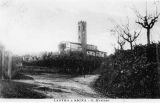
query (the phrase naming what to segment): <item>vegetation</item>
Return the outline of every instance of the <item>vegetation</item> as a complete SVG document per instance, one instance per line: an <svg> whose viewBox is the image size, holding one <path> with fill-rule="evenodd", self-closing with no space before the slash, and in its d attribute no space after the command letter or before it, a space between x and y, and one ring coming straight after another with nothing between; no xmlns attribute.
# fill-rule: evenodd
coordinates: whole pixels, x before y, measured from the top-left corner
<svg viewBox="0 0 160 103"><path fill-rule="evenodd" d="M129 43L130 43L131 50L116 50L114 54L109 56L104 62L101 67L101 69L105 72L102 72L100 78L96 81L95 85L96 89L100 91L104 94L109 97L120 98L156 98L160 97L159 82L159 74L158 67L159 69L160 49L160 43L150 43L150 31L158 20L160 13L157 12L157 5L155 12L148 14L147 5L146 3L146 12L145 16L141 15L136 9L136 15L138 19L136 23L147 30L147 44L145 45L137 45L133 46L133 41L134 43L140 34L141 30L140 28L140 32L136 32L135 30L131 30L129 27L129 21L127 25L117 25L110 31L117 33L121 38L123 40ZM131 31L135 31L132 34Z"/></svg>
<svg viewBox="0 0 160 103"><path fill-rule="evenodd" d="M124 98L153 98L160 97L158 86L158 71L157 67L156 50L156 45L157 44L153 43L149 45L139 45L135 47L133 51L129 50L117 50L115 54L114 55L110 55L101 67L104 71L96 82L94 86L104 94L107 96L117 98L115 97ZM160 42L157 47L160 48Z"/></svg>
<svg viewBox="0 0 160 103"><path fill-rule="evenodd" d="M110 30L113 32L118 34L118 42L117 42L120 46L121 50L122 50L125 43L126 42L128 42L130 45L131 51L133 48L133 41L134 43L139 36L141 32L141 28L138 32L138 30L131 30L129 22L129 18L128 20L128 23L124 25L118 25L118 24L114 26L114 29Z"/></svg>
<svg viewBox="0 0 160 103"><path fill-rule="evenodd" d="M90 73L94 70L99 67L103 59L103 58L91 56L86 56L85 58L81 52L72 52L69 54L53 55L48 56L44 54L42 60L38 60L29 62L25 62L24 60L23 64L25 65L32 66L39 66L54 67L59 69L59 72L73 74L83 74Z"/></svg>
<svg viewBox="0 0 160 103"><path fill-rule="evenodd" d="M145 29L147 30L147 44L150 44L150 32L153 27L158 20L160 13L157 12L157 7L156 5L156 10L154 14L154 11L152 15L151 13L149 14L148 15L147 10L146 8L146 12L145 16L141 15L137 10L136 13L138 20L135 22L140 25Z"/></svg>
<svg viewBox="0 0 160 103"><path fill-rule="evenodd" d="M54 67L59 68L59 71L63 73L74 74L78 75L80 74L82 75L87 73L91 73L95 70L97 69L102 70L100 77L95 83L94 86L97 90L101 92L108 97L119 98L156 98L160 97L159 82L159 76L158 71L160 55L160 43L150 43L150 31L158 20L160 13L157 13L157 9L155 13L156 14L148 14L146 8L146 15L142 16L137 10L136 13L138 20L134 23L136 23L147 30L147 44L145 45L133 45L133 44L137 39L139 36L141 32L141 28L134 30L130 28L129 19L127 24L125 25L115 25L113 29L111 31L118 34L118 40L117 42L120 47L120 50L116 50L114 54L111 55L106 58L102 58L90 56L83 56L83 54L79 52L72 52L68 54L54 55L48 55L44 54L40 60L33 61L29 62L23 62L24 65ZM130 45L130 50L124 50L123 46L124 46L127 41ZM62 44L58 47L62 50L66 47Z"/></svg>

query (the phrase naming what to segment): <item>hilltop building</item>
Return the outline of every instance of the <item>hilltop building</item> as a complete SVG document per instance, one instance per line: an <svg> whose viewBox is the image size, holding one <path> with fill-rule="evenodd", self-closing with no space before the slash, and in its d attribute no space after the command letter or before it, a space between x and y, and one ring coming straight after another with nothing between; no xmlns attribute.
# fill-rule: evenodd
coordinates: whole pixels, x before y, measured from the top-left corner
<svg viewBox="0 0 160 103"><path fill-rule="evenodd" d="M78 23L78 42L74 42L64 41L59 44L59 52L62 53L67 53L67 54L71 52L81 52L85 55L88 55L100 57L104 57L106 56L106 52L99 51L97 47L97 46L89 44L87 44L87 29L86 31L87 25L85 21L81 21L79 22Z"/></svg>

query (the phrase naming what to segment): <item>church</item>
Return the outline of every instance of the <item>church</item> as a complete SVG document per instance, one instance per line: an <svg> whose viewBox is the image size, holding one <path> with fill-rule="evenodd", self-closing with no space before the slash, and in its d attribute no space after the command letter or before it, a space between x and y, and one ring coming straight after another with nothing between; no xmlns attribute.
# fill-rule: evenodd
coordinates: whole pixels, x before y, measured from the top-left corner
<svg viewBox="0 0 160 103"><path fill-rule="evenodd" d="M74 42L64 41L59 44L59 52L61 53L65 53L67 54L71 52L81 52L85 54L86 55L94 56L99 57L104 57L106 56L106 52L100 51L98 50L97 46L89 44L87 44L87 32L86 27L87 29L87 23L84 21L79 21L78 24L78 42Z"/></svg>

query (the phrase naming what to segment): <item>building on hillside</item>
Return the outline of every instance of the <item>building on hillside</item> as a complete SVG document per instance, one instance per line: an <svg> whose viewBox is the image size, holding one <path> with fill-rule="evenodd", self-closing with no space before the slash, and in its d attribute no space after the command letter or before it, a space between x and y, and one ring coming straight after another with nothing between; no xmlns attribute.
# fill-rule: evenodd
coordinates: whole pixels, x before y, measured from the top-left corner
<svg viewBox="0 0 160 103"><path fill-rule="evenodd" d="M78 42L74 42L64 41L59 44L59 52L62 53L78 52L81 52L85 55L95 56L100 57L104 57L106 56L106 52L99 51L97 47L97 46L89 44L87 44L87 34L86 27L87 29L86 25L87 25L85 21L81 21L79 22L78 23Z"/></svg>

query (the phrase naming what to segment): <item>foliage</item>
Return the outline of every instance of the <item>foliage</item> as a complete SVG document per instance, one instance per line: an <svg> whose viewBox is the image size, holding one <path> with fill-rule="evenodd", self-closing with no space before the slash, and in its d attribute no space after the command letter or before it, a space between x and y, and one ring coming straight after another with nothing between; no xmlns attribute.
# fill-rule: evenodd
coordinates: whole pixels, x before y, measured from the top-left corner
<svg viewBox="0 0 160 103"><path fill-rule="evenodd" d="M77 73L78 74L90 73L95 69L99 67L102 61L102 58L99 57L89 56L84 57L82 53L80 52L72 52L69 54L53 55L48 56L48 57L44 55L43 54L43 58L42 60L38 60L29 62L25 62L24 60L23 64L26 65L35 66L39 66L52 67L59 68L59 71L64 73L75 74Z"/></svg>
<svg viewBox="0 0 160 103"><path fill-rule="evenodd" d="M157 44L153 43L150 45L139 45L135 47L133 51L129 50L123 50L115 51L117 52L109 57L108 56L108 61L103 64L105 64L103 67L105 72L102 73L100 78L96 81L95 86L98 90L102 91L104 94L110 97L129 98L155 98L160 95L156 92L158 92L158 74L156 56L156 45ZM160 47L160 44L158 44L158 47Z"/></svg>

